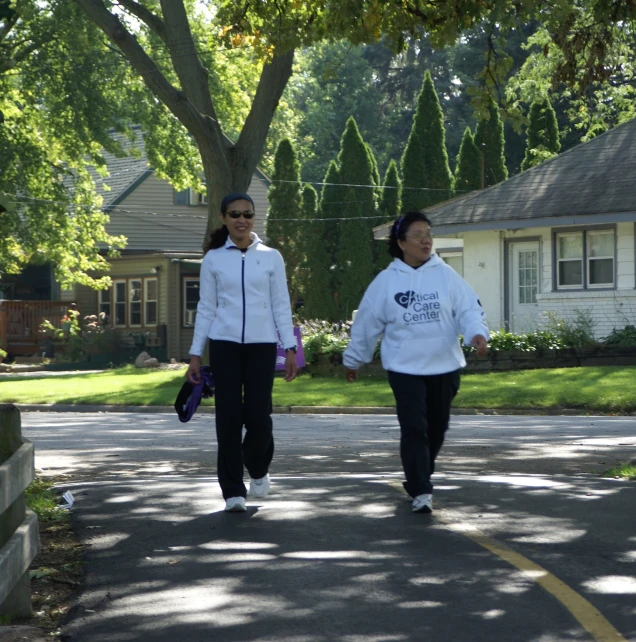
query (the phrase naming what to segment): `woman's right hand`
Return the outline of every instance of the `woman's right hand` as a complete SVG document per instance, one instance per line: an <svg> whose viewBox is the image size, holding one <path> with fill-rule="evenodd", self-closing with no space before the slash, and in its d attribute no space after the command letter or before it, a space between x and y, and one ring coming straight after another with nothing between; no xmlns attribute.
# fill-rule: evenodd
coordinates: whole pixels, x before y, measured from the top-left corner
<svg viewBox="0 0 636 642"><path fill-rule="evenodd" d="M188 369L186 373L187 380L194 385L197 385L200 381L201 358L195 355L191 355L190 363Z"/></svg>

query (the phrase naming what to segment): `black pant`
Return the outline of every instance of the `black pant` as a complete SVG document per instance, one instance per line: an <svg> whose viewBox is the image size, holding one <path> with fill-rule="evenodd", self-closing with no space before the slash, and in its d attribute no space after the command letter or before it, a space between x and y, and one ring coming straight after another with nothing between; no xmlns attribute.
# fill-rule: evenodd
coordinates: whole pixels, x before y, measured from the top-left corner
<svg viewBox="0 0 636 642"><path fill-rule="evenodd" d="M443 443L449 423L451 403L459 388L460 376L458 371L437 375L412 375L389 371L388 378L396 400L396 408L401 431L400 453L406 479L403 487L412 498L422 494L431 494L433 489L430 478L434 471L435 461Z"/></svg>
<svg viewBox="0 0 636 642"><path fill-rule="evenodd" d="M215 398L216 428L218 449L217 472L224 499L240 496L246 497L246 487L243 481L243 468L244 464L252 478L263 478L267 473L274 453L273 426L271 417L272 409L272 395L277 348L275 343L242 344L236 342L211 340L209 344L210 352L210 364L215 380ZM247 429L244 440L242 433L243 425Z"/></svg>

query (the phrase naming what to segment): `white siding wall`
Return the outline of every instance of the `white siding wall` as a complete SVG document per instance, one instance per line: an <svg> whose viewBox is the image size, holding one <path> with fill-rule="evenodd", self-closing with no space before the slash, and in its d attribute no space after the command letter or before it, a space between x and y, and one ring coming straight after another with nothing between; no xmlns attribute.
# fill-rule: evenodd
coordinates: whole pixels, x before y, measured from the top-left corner
<svg viewBox="0 0 636 642"><path fill-rule="evenodd" d="M621 329L627 325L636 325L636 291L631 290L569 292L552 292L538 296L540 307L544 313L551 313L558 317L568 321L575 321L578 311L584 312L589 310L594 323L594 334L596 338L606 337L614 328Z"/></svg>
<svg viewBox="0 0 636 642"><path fill-rule="evenodd" d="M629 324L636 325L636 280L635 267L636 263L634 229L634 223L618 223L616 227L617 239L616 245L617 249L617 289L601 291L590 290L575 292L557 292L547 291L538 296L539 306L543 312L549 312L568 321L573 321L576 317L577 311L589 311L595 323L594 333L597 338L602 338L615 328L620 329Z"/></svg>
<svg viewBox="0 0 636 642"><path fill-rule="evenodd" d="M464 235L463 265L464 269L464 278L476 292L484 309L489 327L494 330L498 329L502 326L503 312L503 253L502 243L499 231L470 232ZM436 242L441 245L444 239L440 239Z"/></svg>
<svg viewBox="0 0 636 642"><path fill-rule="evenodd" d="M168 181L160 180L153 174L148 177L119 204L114 209L110 214L110 222L107 226L108 233L116 235L123 235L129 239L125 250L151 250L196 252L202 250L207 221L207 206L174 205L174 189ZM254 176L248 192L254 201L257 213L254 230L262 239L265 217L268 209L267 196L267 188L261 180Z"/></svg>
<svg viewBox="0 0 636 642"><path fill-rule="evenodd" d="M617 237L617 289L601 291L553 291L553 267L552 228L530 228L514 230L464 233L464 277L478 294L485 310L491 330L504 326L504 290L503 265L504 239L511 240L539 236L541 251L541 290L537 297L540 316L549 313L569 321L574 321L578 310L589 310L595 323L595 334L597 338L605 337L613 328L622 328L628 324L636 325L636 261L634 223L618 223L616 227ZM444 239L438 238L436 244L444 243Z"/></svg>
<svg viewBox="0 0 636 642"><path fill-rule="evenodd" d="M622 290L627 289L633 289L636 285L636 271L635 240L634 236L635 228L634 223L626 223L617 223L617 288Z"/></svg>

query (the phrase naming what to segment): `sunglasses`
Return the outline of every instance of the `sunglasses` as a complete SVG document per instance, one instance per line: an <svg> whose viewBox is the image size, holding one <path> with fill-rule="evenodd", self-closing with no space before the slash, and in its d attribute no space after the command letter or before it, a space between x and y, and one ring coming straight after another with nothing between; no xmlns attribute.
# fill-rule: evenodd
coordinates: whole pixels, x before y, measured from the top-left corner
<svg viewBox="0 0 636 642"><path fill-rule="evenodd" d="M233 219L238 219L242 216L247 220L251 220L255 215L255 211L229 211L225 213Z"/></svg>

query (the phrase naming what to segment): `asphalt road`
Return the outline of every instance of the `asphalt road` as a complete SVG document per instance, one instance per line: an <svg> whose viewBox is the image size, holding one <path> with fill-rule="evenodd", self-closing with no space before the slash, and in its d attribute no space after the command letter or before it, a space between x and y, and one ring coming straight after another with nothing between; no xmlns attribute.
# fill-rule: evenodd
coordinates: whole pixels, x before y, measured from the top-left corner
<svg viewBox="0 0 636 642"><path fill-rule="evenodd" d="M275 415L276 453L272 468L273 492L265 501L249 502L246 514L226 514L214 473L215 447L212 416L203 416L181 425L174 415L23 413L23 434L35 442L37 467L63 478L77 499L73 512L81 537L89 544L86 585L63 632L66 640L87 642L116 641L338 642L467 641L542 642L585 640L636 642L636 484L600 478L597 473L615 463L636 459L636 421L630 417L454 417L435 480L435 511L432 516L414 515L400 490L399 433L395 416Z"/></svg>

